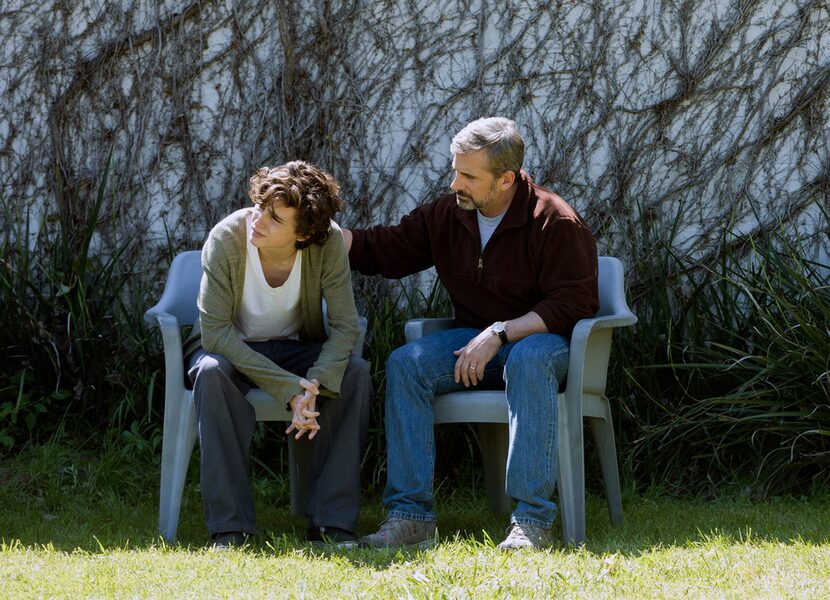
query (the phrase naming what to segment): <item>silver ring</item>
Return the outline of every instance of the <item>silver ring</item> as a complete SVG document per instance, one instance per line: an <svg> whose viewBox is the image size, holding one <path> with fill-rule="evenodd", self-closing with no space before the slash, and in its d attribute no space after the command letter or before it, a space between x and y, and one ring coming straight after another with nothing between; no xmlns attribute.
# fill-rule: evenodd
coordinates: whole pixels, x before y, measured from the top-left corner
<svg viewBox="0 0 830 600"><path fill-rule="evenodd" d="M471 365L470 364L469 369L475 370L478 367L475 365Z"/></svg>

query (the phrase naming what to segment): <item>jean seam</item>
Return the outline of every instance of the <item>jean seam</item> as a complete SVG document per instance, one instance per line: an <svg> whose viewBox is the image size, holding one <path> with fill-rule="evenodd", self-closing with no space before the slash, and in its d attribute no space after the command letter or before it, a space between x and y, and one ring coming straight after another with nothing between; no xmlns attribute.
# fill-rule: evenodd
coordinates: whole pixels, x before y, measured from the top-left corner
<svg viewBox="0 0 830 600"><path fill-rule="evenodd" d="M436 515L432 513L416 514L418 513L409 513L399 510L391 510L387 513L389 518L398 518L427 523L432 523L436 522Z"/></svg>
<svg viewBox="0 0 830 600"><path fill-rule="evenodd" d="M518 517L514 515L511 519L511 523L522 525L527 525L536 527L544 529L551 529L554 522L546 523L537 519Z"/></svg>
<svg viewBox="0 0 830 600"><path fill-rule="evenodd" d="M558 402L559 384L563 381L562 372L567 370L567 360L570 350L569 345L563 345L542 356L537 356L535 364L549 376L545 377L546 381L542 389L536 388L539 400L550 406L549 425L543 426L545 430L540 441L545 445L541 449L544 453L544 465L538 465L543 469L537 473L537 477L543 480L543 487L533 486L535 493L529 487L530 496L524 501L519 500L518 505L511 516L511 522L547 529L551 528L556 516L556 504L551 500L555 491L558 472ZM509 373L518 378L512 387L507 380L507 389L513 391L510 395L511 399L522 398L516 394L523 394L523 384L518 382L523 382L528 372L522 355L513 356L512 351L507 361L512 365ZM540 500L544 498L544 510L532 500L538 494ZM507 379L508 370L507 365L504 372ZM521 477L521 471L517 471L516 475ZM522 485L517 480L516 485Z"/></svg>

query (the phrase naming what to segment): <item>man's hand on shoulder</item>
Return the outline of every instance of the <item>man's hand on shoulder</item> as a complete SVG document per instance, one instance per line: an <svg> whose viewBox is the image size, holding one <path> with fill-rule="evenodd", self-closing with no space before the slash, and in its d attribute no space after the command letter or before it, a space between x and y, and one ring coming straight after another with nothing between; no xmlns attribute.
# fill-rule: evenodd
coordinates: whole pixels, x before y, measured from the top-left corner
<svg viewBox="0 0 830 600"><path fill-rule="evenodd" d="M341 229L347 251L349 251L351 247L353 238L352 233L349 229L343 228Z"/></svg>

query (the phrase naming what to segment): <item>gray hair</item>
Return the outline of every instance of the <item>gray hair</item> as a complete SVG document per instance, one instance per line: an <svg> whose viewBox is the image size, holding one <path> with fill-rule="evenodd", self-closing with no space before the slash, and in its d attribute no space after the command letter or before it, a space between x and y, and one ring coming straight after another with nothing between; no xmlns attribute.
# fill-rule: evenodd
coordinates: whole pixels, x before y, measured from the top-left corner
<svg viewBox="0 0 830 600"><path fill-rule="evenodd" d="M517 129L516 123L512 120L500 117L488 117L473 121L456 134L451 143L450 150L453 155L461 155L473 153L482 150L487 151L489 169L492 174L497 176L507 171L518 173L522 166L524 155L524 142Z"/></svg>

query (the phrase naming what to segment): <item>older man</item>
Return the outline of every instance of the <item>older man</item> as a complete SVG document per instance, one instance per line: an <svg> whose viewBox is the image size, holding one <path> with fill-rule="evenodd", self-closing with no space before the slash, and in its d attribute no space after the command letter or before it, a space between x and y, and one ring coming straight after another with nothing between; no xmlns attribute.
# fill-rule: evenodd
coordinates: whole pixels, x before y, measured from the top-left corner
<svg viewBox="0 0 830 600"><path fill-rule="evenodd" d="M364 230L344 230L351 266L359 272L397 278L434 266L455 308L455 328L425 337L395 350L387 361L386 424L388 475L383 501L389 513L377 532L360 539L365 547L429 546L433 542L437 516L433 511L434 442L432 400L437 395L475 386L486 389L506 388L509 411L509 448L506 478L506 493L516 501L506 539L498 545L503 551L548 545L556 508L552 499L557 475L557 393L567 371L570 333L578 319L593 316L598 308L596 241L578 213L557 195L535 184L521 171L525 145L513 121L496 117L476 120L462 129L452 141L453 192L415 209L394 226L379 226Z"/></svg>

